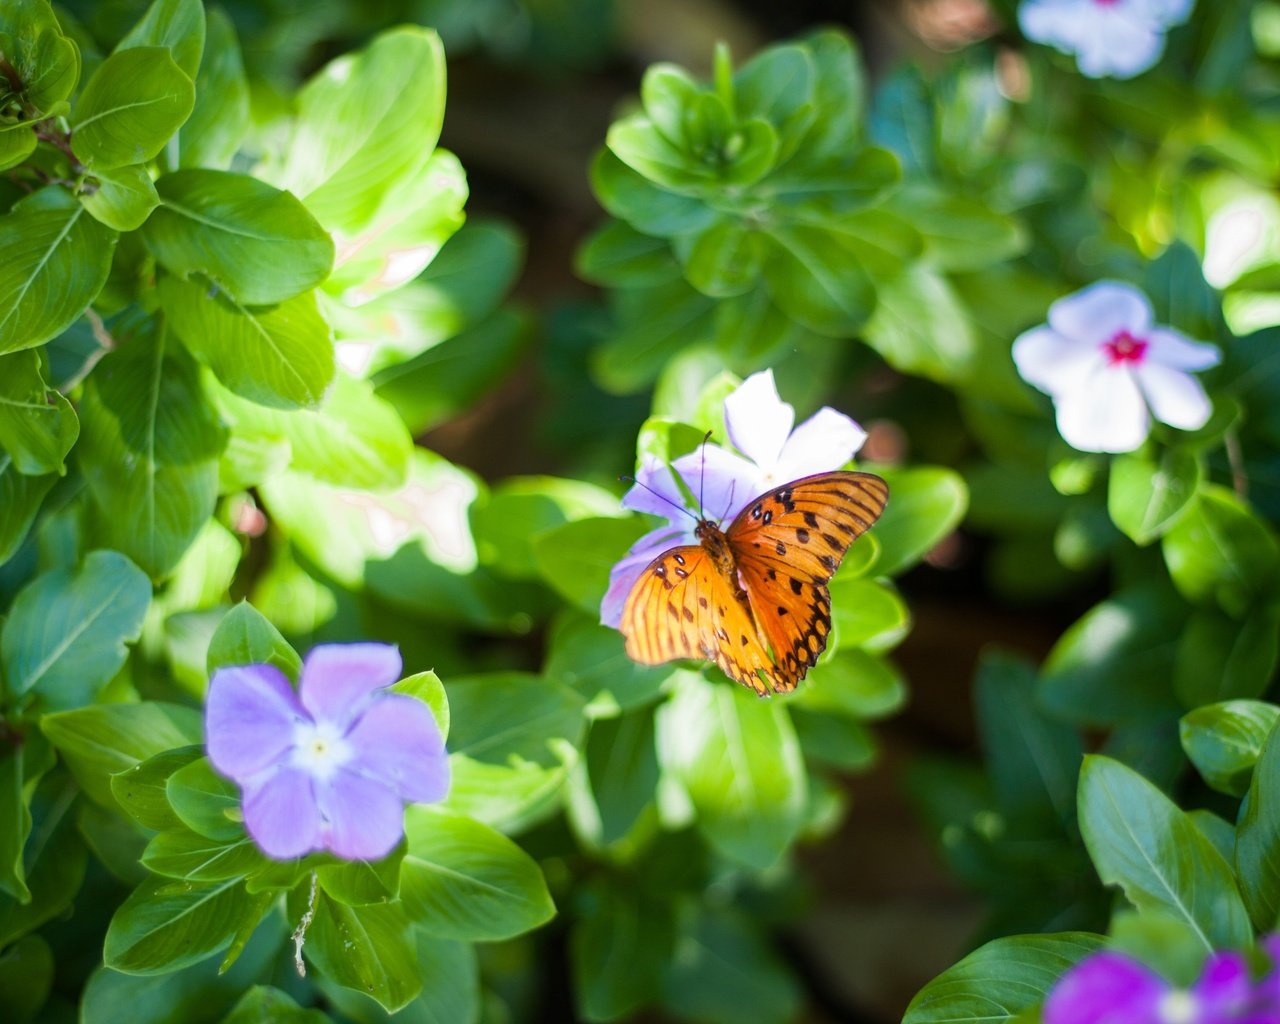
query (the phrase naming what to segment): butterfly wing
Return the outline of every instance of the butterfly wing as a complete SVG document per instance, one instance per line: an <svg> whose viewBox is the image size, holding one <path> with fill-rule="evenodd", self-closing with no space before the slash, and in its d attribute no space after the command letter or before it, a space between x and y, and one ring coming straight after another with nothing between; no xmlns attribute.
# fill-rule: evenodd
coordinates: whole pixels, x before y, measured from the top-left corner
<svg viewBox="0 0 1280 1024"><path fill-rule="evenodd" d="M760 676L761 671L771 680L776 670L764 647L747 607L735 595L734 588L717 570L712 559L700 545L674 547L660 555L644 571L633 586L624 605L620 627L626 641L626 654L639 663L654 664L685 658L712 660L731 678L763 695L770 687Z"/></svg>
<svg viewBox="0 0 1280 1024"><path fill-rule="evenodd" d="M792 689L825 648L831 625L829 592L827 586L852 542L880 517L888 497L888 485L875 475L857 472L839 471L805 477L763 494L739 514L725 533L761 632L772 648L777 674L786 689Z"/></svg>

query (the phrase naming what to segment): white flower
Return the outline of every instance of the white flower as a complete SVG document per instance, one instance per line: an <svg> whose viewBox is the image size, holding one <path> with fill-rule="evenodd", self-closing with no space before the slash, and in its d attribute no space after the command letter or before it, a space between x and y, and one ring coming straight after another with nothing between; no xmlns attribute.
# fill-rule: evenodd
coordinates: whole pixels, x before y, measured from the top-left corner
<svg viewBox="0 0 1280 1024"><path fill-rule="evenodd" d="M1019 24L1027 38L1074 55L1081 73L1091 78L1110 77L1128 79L1153 67L1163 54L1166 33L1170 28L1187 20L1196 0L1024 0L1018 11Z"/></svg>
<svg viewBox="0 0 1280 1024"><path fill-rule="evenodd" d="M1198 430L1210 417L1212 406L1199 381L1187 372L1208 369L1221 361L1217 347L1193 340L1168 327L1153 325L1153 311L1144 293L1123 282L1101 281L1050 305L1048 323L1022 333L1013 344L1013 359L1022 378L1053 397L1059 432L1068 443L1082 451L1118 453L1135 450L1149 434L1151 417L1182 430Z"/></svg>

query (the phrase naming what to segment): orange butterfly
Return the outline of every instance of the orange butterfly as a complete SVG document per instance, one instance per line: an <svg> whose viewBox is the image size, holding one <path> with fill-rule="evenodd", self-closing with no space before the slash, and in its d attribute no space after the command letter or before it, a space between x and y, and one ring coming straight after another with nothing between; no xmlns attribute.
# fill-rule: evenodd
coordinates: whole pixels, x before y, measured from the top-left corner
<svg viewBox="0 0 1280 1024"><path fill-rule="evenodd" d="M838 471L807 476L765 493L741 511L725 532L712 520L700 519L694 533L701 543L674 547L662 553L644 570L626 598L620 628L626 640L626 653L637 662L651 665L684 658L713 659L726 675L761 694L792 691L825 648L831 625L828 583L851 543L880 517L888 498L888 485L874 474Z"/></svg>

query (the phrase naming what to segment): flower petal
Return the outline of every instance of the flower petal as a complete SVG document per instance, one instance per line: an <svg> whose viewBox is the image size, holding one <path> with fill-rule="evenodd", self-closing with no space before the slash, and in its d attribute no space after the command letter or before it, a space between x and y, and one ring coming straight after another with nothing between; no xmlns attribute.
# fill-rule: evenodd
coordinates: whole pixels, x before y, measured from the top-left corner
<svg viewBox="0 0 1280 1024"><path fill-rule="evenodd" d="M281 767L245 790L243 808L246 829L260 849L270 857L281 860L292 859L321 848L320 840L322 823L313 788L313 778L300 768Z"/></svg>
<svg viewBox="0 0 1280 1024"><path fill-rule="evenodd" d="M387 694L374 699L346 738L356 753L346 766L347 770L374 777L386 783L403 799L415 802L432 802L444 799L449 789L450 774L445 745L432 712L422 701L403 694Z"/></svg>
<svg viewBox="0 0 1280 1024"><path fill-rule="evenodd" d="M671 468L653 456L645 456L636 475L636 482L620 500L623 508L664 517L674 523L683 518L679 510L686 508L686 499L676 481Z"/></svg>
<svg viewBox="0 0 1280 1024"><path fill-rule="evenodd" d="M317 720L327 720L345 727L354 720L374 692L397 681L400 677L402 662L398 649L393 645L375 643L320 644L312 649L305 659L301 675L300 694L302 703Z"/></svg>
<svg viewBox="0 0 1280 1024"><path fill-rule="evenodd" d="M1081 73L1091 78L1112 77L1120 79L1131 78L1157 64L1163 53L1165 40L1159 25L1126 6L1117 6L1097 9L1096 20L1087 34L1082 33L1076 51L1077 64Z"/></svg>
<svg viewBox="0 0 1280 1024"><path fill-rule="evenodd" d="M670 525L665 525L645 535L631 548L630 552L611 569L609 586L601 605L601 624L615 628L619 626L627 597L644 568L666 549L682 544L697 543L691 529L685 531L673 530Z"/></svg>
<svg viewBox="0 0 1280 1024"><path fill-rule="evenodd" d="M1091 375L1085 385L1054 398L1060 435L1070 444L1080 451L1117 453L1133 451L1143 443L1150 429L1150 418L1141 393L1131 374L1123 369L1106 367Z"/></svg>
<svg viewBox="0 0 1280 1024"><path fill-rule="evenodd" d="M321 832L324 847L340 857L350 860L376 860L385 856L393 849L403 833L403 802L389 785L379 779L367 777L345 768L340 770L326 783L316 783L316 798L323 821Z"/></svg>
<svg viewBox="0 0 1280 1024"><path fill-rule="evenodd" d="M1195 4L1195 0L1127 0L1134 10L1156 24L1157 27L1167 28L1186 22Z"/></svg>
<svg viewBox="0 0 1280 1024"><path fill-rule="evenodd" d="M1012 354L1019 376L1042 391L1052 395L1073 391L1083 385L1084 381L1105 362L1105 356L1098 345L1071 339L1057 332L1046 324L1023 332L1013 343Z"/></svg>
<svg viewBox="0 0 1280 1024"><path fill-rule="evenodd" d="M1153 315L1149 301L1141 291L1126 283L1103 280L1054 302L1048 310L1048 323L1057 333L1073 340L1099 346L1122 331L1128 331L1136 337L1145 338L1152 324Z"/></svg>
<svg viewBox="0 0 1280 1024"><path fill-rule="evenodd" d="M1170 368L1188 371L1206 370L1219 364L1222 357L1220 349L1215 345L1191 339L1169 327L1155 327L1147 335L1149 346L1145 355L1147 360Z"/></svg>
<svg viewBox="0 0 1280 1024"><path fill-rule="evenodd" d="M208 755L212 764L221 773L239 782L284 759L291 746L294 727L298 722L309 718L285 676L275 666L257 664L219 669L213 674L206 697L205 729Z"/></svg>
<svg viewBox="0 0 1280 1024"><path fill-rule="evenodd" d="M1148 362L1135 369L1137 379L1156 419L1182 430L1196 430L1205 425L1212 412L1212 404L1199 381L1183 371Z"/></svg>
<svg viewBox="0 0 1280 1024"><path fill-rule="evenodd" d="M775 473L778 485L817 473L839 469L847 463L866 440L868 434L854 420L830 407L824 407L797 427L791 434L782 450Z"/></svg>
<svg viewBox="0 0 1280 1024"><path fill-rule="evenodd" d="M1159 1003L1170 987L1155 973L1129 957L1116 953L1103 951L1092 955L1081 961L1062 976L1050 993L1043 1007L1043 1024L1158 1024Z"/></svg>
<svg viewBox="0 0 1280 1024"><path fill-rule="evenodd" d="M724 400L726 426L730 439L735 447L759 466L766 473L774 468L794 423L794 408L782 401L777 390L772 370L765 370L750 376ZM750 494L744 501L756 496Z"/></svg>
<svg viewBox="0 0 1280 1024"><path fill-rule="evenodd" d="M691 486L701 503L701 516L716 522L722 522L732 517L765 489L764 476L761 467L724 448L708 444L675 460L673 466Z"/></svg>
<svg viewBox="0 0 1280 1024"><path fill-rule="evenodd" d="M1087 30L1092 0L1025 0L1018 8L1018 21L1024 35L1036 42L1053 46L1062 52L1074 53L1078 47L1081 33Z"/></svg>
<svg viewBox="0 0 1280 1024"><path fill-rule="evenodd" d="M1222 951L1213 954L1206 962L1197 981L1190 991L1201 1009L1201 1021L1236 1020L1250 1002L1253 990L1248 963L1240 952Z"/></svg>

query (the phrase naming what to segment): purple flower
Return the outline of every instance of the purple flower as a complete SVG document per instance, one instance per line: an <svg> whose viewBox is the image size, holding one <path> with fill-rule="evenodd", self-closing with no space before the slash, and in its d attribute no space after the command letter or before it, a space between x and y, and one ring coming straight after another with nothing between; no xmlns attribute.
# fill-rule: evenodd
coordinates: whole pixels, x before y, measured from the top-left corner
<svg viewBox="0 0 1280 1024"><path fill-rule="evenodd" d="M403 833L403 803L440 801L447 793L450 775L444 744L432 713L424 703L410 696L383 692L401 676L401 658L395 646L372 643L317 645L304 660L298 693L274 665L257 664L219 669L211 679L206 701L206 736L208 755L215 768L241 785L246 830L266 855L283 861L325 849L345 859L377 860L392 851Z"/></svg>
<svg viewBox="0 0 1280 1024"><path fill-rule="evenodd" d="M1021 377L1053 398L1059 432L1068 443L1082 451L1119 453L1135 450L1148 436L1152 416L1180 430L1195 430L1207 423L1213 407L1200 382L1188 372L1210 368L1221 360L1217 347L1193 340L1168 327L1154 325L1151 305L1143 293L1127 284L1103 280L1050 305L1047 324L1026 331L1015 340L1012 355Z"/></svg>
<svg viewBox="0 0 1280 1024"><path fill-rule="evenodd" d="M724 414L729 439L742 455L709 444L676 459L669 467L652 458L642 460L634 485L622 499L622 507L667 518L668 522L642 537L611 570L610 585L601 606L601 623L617 628L628 593L641 572L659 553L675 545L698 543L693 531L702 514L718 522L729 520L751 501L773 486L846 465L867 438L866 432L850 418L827 406L793 429L796 411L778 395L771 369L752 374L724 400ZM678 473L695 501L700 497L704 508L692 507L676 479Z"/></svg>
<svg viewBox="0 0 1280 1024"><path fill-rule="evenodd" d="M1251 981L1247 962L1239 952L1218 952L1208 958L1198 980L1188 989L1179 989L1139 962L1120 952L1104 951L1090 955L1063 975L1050 993L1043 1007L1043 1024L1276 1024L1275 1003L1264 999L1265 982L1258 986Z"/></svg>
<svg viewBox="0 0 1280 1024"><path fill-rule="evenodd" d="M1019 24L1028 39L1053 46L1061 52L1074 55L1081 73L1091 78L1110 77L1127 79L1149 69L1158 62L1163 52L1168 29L1187 20L1194 5L1194 0L1024 0L1018 11Z"/></svg>

